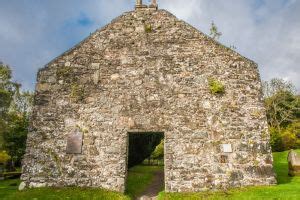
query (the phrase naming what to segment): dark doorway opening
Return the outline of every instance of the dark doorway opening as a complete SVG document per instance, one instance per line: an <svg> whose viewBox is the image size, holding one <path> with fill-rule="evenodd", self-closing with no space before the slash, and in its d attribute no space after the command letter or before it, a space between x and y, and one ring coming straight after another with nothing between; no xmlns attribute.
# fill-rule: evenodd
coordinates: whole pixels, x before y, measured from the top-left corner
<svg viewBox="0 0 300 200"><path fill-rule="evenodd" d="M164 132L128 132L128 139L129 140L128 147L128 169L127 184L126 186L127 190L127 194L134 199L144 196L149 197L153 197L157 196L159 192L164 190Z"/></svg>

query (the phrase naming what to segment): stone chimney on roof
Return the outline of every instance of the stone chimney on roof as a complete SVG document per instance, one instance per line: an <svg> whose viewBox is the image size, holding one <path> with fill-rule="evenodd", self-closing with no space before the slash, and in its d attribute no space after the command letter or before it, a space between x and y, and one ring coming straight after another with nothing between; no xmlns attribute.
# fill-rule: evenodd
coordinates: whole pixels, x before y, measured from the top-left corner
<svg viewBox="0 0 300 200"><path fill-rule="evenodd" d="M157 0L152 0L150 6L148 7L158 9Z"/></svg>
<svg viewBox="0 0 300 200"><path fill-rule="evenodd" d="M136 0L135 10L136 8L136 10L139 9L149 8L157 10L158 9L157 0L151 0L151 4L149 6L145 5L144 5L142 0Z"/></svg>

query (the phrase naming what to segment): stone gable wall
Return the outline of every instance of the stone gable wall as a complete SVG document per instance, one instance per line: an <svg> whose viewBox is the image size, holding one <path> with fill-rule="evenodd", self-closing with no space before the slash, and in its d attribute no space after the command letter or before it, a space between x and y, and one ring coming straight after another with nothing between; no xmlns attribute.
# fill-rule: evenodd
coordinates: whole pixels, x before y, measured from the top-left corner
<svg viewBox="0 0 300 200"><path fill-rule="evenodd" d="M157 131L165 133L165 173L166 191L175 192L187 192L255 185L268 185L276 183L272 167L272 158L265 110L262 99L260 78L256 64L212 40L189 25L163 10L156 11L144 9L124 14L102 29L97 31L79 45L57 58L44 68L39 71L36 89L34 112L31 121L31 129L28 138L22 178L27 187L62 186L102 187L122 192L125 190L128 136L128 132L141 131ZM83 134L82 154L66 154L67 136L77 130ZM225 86L225 95L212 95L208 85L210 77L219 81ZM223 144L230 144L233 153L227 153L222 150Z"/></svg>

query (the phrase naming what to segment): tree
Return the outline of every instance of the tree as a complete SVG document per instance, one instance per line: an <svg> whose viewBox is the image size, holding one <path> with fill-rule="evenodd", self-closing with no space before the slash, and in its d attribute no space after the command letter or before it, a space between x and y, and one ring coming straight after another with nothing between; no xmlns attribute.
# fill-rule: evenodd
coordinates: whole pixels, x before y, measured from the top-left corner
<svg viewBox="0 0 300 200"><path fill-rule="evenodd" d="M8 126L3 135L4 143L4 147L11 157L11 165L14 169L15 165L20 166L21 162L21 160L25 152L27 135L28 133L28 118L25 116L21 114L17 113L11 113L9 116Z"/></svg>
<svg viewBox="0 0 300 200"><path fill-rule="evenodd" d="M33 93L29 91L19 92L20 91L16 92L11 105L10 108L10 109L12 112L16 112L22 114L26 116L28 116L31 114L33 103Z"/></svg>
<svg viewBox="0 0 300 200"><path fill-rule="evenodd" d="M273 96L279 93L283 92L287 92L292 94L295 95L296 90L294 85L292 83L279 78L274 78L269 81L265 81L263 84L263 93L265 98L268 98Z"/></svg>
<svg viewBox="0 0 300 200"><path fill-rule="evenodd" d="M300 97L295 95L295 88L293 84L282 79L272 79L272 80L263 84L263 88L265 100L268 122L270 128L271 138L271 144L273 151L282 151L294 148L300 148L300 135L299 131L300 127L299 123L300 121Z"/></svg>
<svg viewBox="0 0 300 200"><path fill-rule="evenodd" d="M17 88L14 87L18 84L16 84L11 81L11 75L12 73L9 67L10 66L4 65L1 61L0 64L0 150L3 149L3 142L4 144L3 137L3 133L7 127L7 116L9 109L10 106L13 99L13 96Z"/></svg>
<svg viewBox="0 0 300 200"><path fill-rule="evenodd" d="M214 22L212 22L211 25L210 31L210 35L214 40L218 40L222 35L222 33L218 31L218 27L216 26Z"/></svg>
<svg viewBox="0 0 300 200"><path fill-rule="evenodd" d="M11 81L12 75L11 77L12 72L8 65L4 65L1 61L0 64L0 117L2 120L6 117L5 116L9 110L9 108L13 99L14 94L18 91L20 85L16 83Z"/></svg>
<svg viewBox="0 0 300 200"><path fill-rule="evenodd" d="M264 89L265 103L267 112L268 122L270 126L276 128L278 132L281 132L281 129L284 128L291 123L295 121L300 110L300 104L299 99L294 94L295 88L292 84L281 79L273 79L269 82L264 82Z"/></svg>
<svg viewBox="0 0 300 200"><path fill-rule="evenodd" d="M9 66L0 63L0 123L0 149L6 150L11 158L11 164L14 168L15 163L20 166L21 159L25 151L26 141L28 130L28 121L32 106L33 98L33 94L30 92L24 92L20 91L21 85L17 83L12 81L12 72Z"/></svg>

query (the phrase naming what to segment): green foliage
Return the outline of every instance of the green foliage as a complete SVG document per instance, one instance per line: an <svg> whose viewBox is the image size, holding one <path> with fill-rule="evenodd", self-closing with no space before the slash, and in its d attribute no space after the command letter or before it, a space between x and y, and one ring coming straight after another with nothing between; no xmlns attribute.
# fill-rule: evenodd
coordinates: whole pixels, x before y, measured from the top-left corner
<svg viewBox="0 0 300 200"><path fill-rule="evenodd" d="M153 31L152 26L151 24L145 24L144 27L145 32L147 33L151 33Z"/></svg>
<svg viewBox="0 0 300 200"><path fill-rule="evenodd" d="M0 165L2 163L3 164L7 163L7 160L8 162L11 158L7 153L6 151L0 151Z"/></svg>
<svg viewBox="0 0 300 200"><path fill-rule="evenodd" d="M218 31L218 27L216 26L214 22L212 22L211 25L210 31L210 35L214 40L218 40L222 35L222 33Z"/></svg>
<svg viewBox="0 0 300 200"><path fill-rule="evenodd" d="M267 112L268 122L271 127L276 127L279 131L283 128L284 128L294 121L295 121L299 112L300 107L299 98L287 91L280 91L265 99L265 101Z"/></svg>
<svg viewBox="0 0 300 200"><path fill-rule="evenodd" d="M15 195L17 193L18 189L18 185L19 185L21 181L18 179L8 179L6 180L0 181L0 197L5 200L6 200L9 195Z"/></svg>
<svg viewBox="0 0 300 200"><path fill-rule="evenodd" d="M287 126L287 128L282 131L283 145L284 143L285 150L292 149L300 149L300 122L293 122L293 123Z"/></svg>
<svg viewBox="0 0 300 200"><path fill-rule="evenodd" d="M12 71L11 70L7 65L4 65L1 61L0 64L0 76L1 84L4 79L4 81L6 80L10 80L11 78Z"/></svg>
<svg viewBox="0 0 300 200"><path fill-rule="evenodd" d="M11 157L11 165L13 166L15 162L20 166L21 159L25 151L25 147L28 125L28 120L31 110L33 99L33 94L30 92L20 92L20 84L12 81L12 72L9 66L0 63L0 127L0 150L6 150Z"/></svg>
<svg viewBox="0 0 300 200"><path fill-rule="evenodd" d="M3 116L5 112L7 112L11 103L13 95L12 92L8 91L4 89L0 88L0 112Z"/></svg>
<svg viewBox="0 0 300 200"><path fill-rule="evenodd" d="M11 81L11 76L12 72L9 67L10 66L4 65L4 64L0 62L0 117L3 119L7 113L9 109L10 105L13 100L13 98L14 94L18 91L19 87L19 84L16 83Z"/></svg>
<svg viewBox="0 0 300 200"><path fill-rule="evenodd" d="M209 84L209 88L211 93L214 94L224 94L225 92L225 86L219 81L215 79L211 78L208 80Z"/></svg>
<svg viewBox="0 0 300 200"><path fill-rule="evenodd" d="M271 137L270 142L272 149L273 152L281 152L285 150L281 134L280 133L276 128L272 127L270 127L270 135Z"/></svg>
<svg viewBox="0 0 300 200"><path fill-rule="evenodd" d="M159 159L159 160L164 158L164 138L157 147L156 145L155 151L154 149L153 153L152 151L151 158L155 159Z"/></svg>
<svg viewBox="0 0 300 200"><path fill-rule="evenodd" d="M300 120L300 100L299 96L295 95L295 88L292 84L281 79L273 79L270 81L264 83L263 92L264 90L265 101L268 123L270 128L271 138L271 145L273 151L282 151L297 148L299 148L299 136L300 128L299 124Z"/></svg>
<svg viewBox="0 0 300 200"><path fill-rule="evenodd" d="M293 122L285 128L280 131L279 131L275 128L270 127L271 138L271 142L272 150L276 152L279 152L292 149L300 149L300 122Z"/></svg>
<svg viewBox="0 0 300 200"><path fill-rule="evenodd" d="M3 136L4 142L3 146L9 154L14 162L18 164L19 167L23 155L25 152L26 144L26 140L28 132L28 117L21 115L17 113L10 113L8 121L8 125L4 132Z"/></svg>

